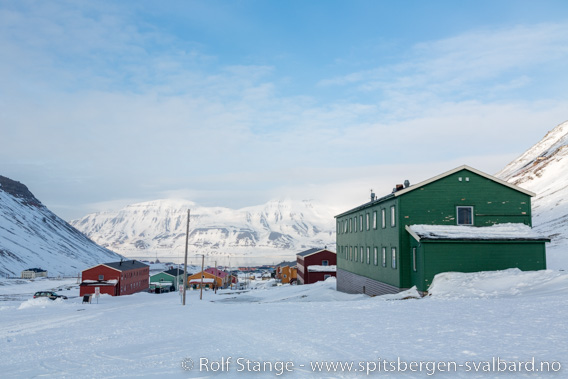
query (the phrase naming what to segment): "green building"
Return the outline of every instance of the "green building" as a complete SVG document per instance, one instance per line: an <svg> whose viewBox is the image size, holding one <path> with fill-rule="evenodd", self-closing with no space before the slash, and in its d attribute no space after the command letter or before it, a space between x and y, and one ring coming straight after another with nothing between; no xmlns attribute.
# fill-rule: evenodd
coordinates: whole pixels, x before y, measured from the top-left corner
<svg viewBox="0 0 568 379"><path fill-rule="evenodd" d="M404 185L397 185L392 194L376 199L372 193L370 202L336 216L337 238L337 289L342 292L375 295L398 292L416 286L419 291L426 292L436 274L449 271L470 272L497 270L517 267L522 270L540 270L546 268L545 242L551 241L537 234L532 230L531 211L531 198L536 194L464 165L423 182L411 186L407 180Z"/></svg>
<svg viewBox="0 0 568 379"><path fill-rule="evenodd" d="M179 290L179 285L183 286L184 274L184 269L170 269L150 276L150 290L158 288L162 288L169 287L167 291L175 291Z"/></svg>

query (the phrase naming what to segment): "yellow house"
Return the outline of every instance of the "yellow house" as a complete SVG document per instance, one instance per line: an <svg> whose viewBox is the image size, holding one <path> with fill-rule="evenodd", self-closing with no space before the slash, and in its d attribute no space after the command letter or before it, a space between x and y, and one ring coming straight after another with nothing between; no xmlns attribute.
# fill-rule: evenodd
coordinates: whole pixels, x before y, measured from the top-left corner
<svg viewBox="0 0 568 379"><path fill-rule="evenodd" d="M295 282L297 279L297 271L296 267L295 267L283 266L285 267L281 267L280 276L281 282L282 284Z"/></svg>
<svg viewBox="0 0 568 379"><path fill-rule="evenodd" d="M203 275L203 287L206 288L216 288L214 287L223 288L223 278L210 273L206 271L202 271L187 277L187 284L188 288L199 289L202 283L201 279Z"/></svg>

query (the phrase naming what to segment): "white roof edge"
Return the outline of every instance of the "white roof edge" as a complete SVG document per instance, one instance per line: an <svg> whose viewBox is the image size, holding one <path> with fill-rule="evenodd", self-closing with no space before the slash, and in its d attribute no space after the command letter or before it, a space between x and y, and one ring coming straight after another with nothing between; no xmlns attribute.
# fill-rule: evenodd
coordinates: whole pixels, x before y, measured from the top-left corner
<svg viewBox="0 0 568 379"><path fill-rule="evenodd" d="M420 242L421 238L413 231L411 229L409 225L405 225L405 228L408 233L417 241Z"/></svg>
<svg viewBox="0 0 568 379"><path fill-rule="evenodd" d="M338 254L337 253L330 250L324 248L324 249L319 250L315 252L302 256L299 256L303 258L322 252L323 251L327 251L334 254ZM297 253L296 255L298 256L298 255L302 253Z"/></svg>
<svg viewBox="0 0 568 379"><path fill-rule="evenodd" d="M98 264L94 266L93 266L82 271L86 271L99 266L104 266L110 269L114 270L118 272L122 272L122 271L115 268L109 266L105 264Z"/></svg>
<svg viewBox="0 0 568 379"><path fill-rule="evenodd" d="M401 190L394 193L393 192L394 196L399 196L406 193L450 175L455 173L461 170L466 169L474 173L508 187L518 191L526 194L532 197L536 197L536 193L522 188L507 182L503 180L488 174L466 165L463 165L446 172Z"/></svg>

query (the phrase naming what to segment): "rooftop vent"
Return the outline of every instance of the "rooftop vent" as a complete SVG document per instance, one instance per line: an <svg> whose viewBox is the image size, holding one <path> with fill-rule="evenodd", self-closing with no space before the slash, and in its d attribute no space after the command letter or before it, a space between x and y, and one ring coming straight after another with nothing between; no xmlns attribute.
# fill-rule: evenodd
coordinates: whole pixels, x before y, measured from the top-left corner
<svg viewBox="0 0 568 379"><path fill-rule="evenodd" d="M410 184L409 180L405 180L404 183L404 187L407 188L411 185Z"/></svg>

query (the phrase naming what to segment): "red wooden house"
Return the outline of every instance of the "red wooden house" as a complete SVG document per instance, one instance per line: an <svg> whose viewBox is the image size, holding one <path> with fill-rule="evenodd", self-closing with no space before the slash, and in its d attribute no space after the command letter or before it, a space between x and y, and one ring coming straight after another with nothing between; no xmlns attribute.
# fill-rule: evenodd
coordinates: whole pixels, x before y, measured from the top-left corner
<svg viewBox="0 0 568 379"><path fill-rule="evenodd" d="M141 262L134 260L123 261L100 264L85 270L82 273L82 282L80 286L80 296L95 293L95 287L99 287L101 294L108 294L112 296L117 296L126 295L148 290L149 286L149 266Z"/></svg>
<svg viewBox="0 0 568 379"><path fill-rule="evenodd" d="M331 276L336 276L336 266L337 260L336 253L326 249L313 248L297 254L297 276L299 284L309 284L324 280Z"/></svg>

